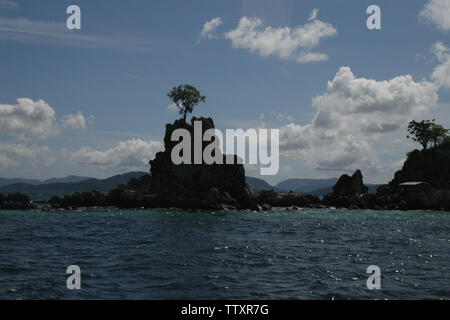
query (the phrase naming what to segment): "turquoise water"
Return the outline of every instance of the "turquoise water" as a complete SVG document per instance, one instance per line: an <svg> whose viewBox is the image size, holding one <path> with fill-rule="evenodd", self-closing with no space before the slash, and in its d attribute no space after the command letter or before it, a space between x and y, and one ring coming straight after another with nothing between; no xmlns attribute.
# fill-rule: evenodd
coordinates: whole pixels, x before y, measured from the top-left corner
<svg viewBox="0 0 450 320"><path fill-rule="evenodd" d="M290 212L283 211L266 213L238 212L191 212L171 210L144 210L138 211L82 212L0 211L0 299L7 299L429 299L450 298L449 264L450 260L450 212L432 212L310 210ZM81 269L81 290L68 290L66 268L70 265L78 265ZM381 290L368 290L366 268L375 264L381 268Z"/></svg>

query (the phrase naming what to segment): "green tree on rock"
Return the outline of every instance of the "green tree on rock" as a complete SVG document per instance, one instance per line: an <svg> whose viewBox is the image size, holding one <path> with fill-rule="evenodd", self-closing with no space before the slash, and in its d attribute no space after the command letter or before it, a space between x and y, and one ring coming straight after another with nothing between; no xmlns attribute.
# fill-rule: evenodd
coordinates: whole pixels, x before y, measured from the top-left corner
<svg viewBox="0 0 450 320"><path fill-rule="evenodd" d="M427 149L429 143L433 143L434 148L435 147L445 140L448 136L447 134L449 130L440 125L435 123L435 119L431 120L423 120L419 122L414 120L409 123L408 128L408 133L407 138L411 138L412 140L417 142L422 145L423 149Z"/></svg>
<svg viewBox="0 0 450 320"><path fill-rule="evenodd" d="M181 115L183 115L183 120L186 121L187 114L193 112L193 108L201 102L206 102L206 97L201 95L199 91L195 87L185 84L187 85L179 85L178 87L174 87L167 95L177 106Z"/></svg>
<svg viewBox="0 0 450 320"><path fill-rule="evenodd" d="M435 147L441 144L447 138L448 138L447 132L448 134L449 130L450 129L446 129L441 125L433 123L431 127L431 139L433 143L434 147Z"/></svg>

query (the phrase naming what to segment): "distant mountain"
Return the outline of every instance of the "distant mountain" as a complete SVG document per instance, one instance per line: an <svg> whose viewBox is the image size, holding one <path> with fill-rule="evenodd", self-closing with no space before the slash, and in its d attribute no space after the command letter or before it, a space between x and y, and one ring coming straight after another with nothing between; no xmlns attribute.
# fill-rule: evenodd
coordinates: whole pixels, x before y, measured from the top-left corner
<svg viewBox="0 0 450 320"><path fill-rule="evenodd" d="M42 181L34 179L24 179L16 178L10 179L4 178L0 178L0 187L2 186L14 184L29 184L36 185L42 183Z"/></svg>
<svg viewBox="0 0 450 320"><path fill-rule="evenodd" d="M55 183L65 183L78 182L89 179L89 177L83 177L71 175L63 178L53 178L45 180L29 179L14 178L10 179L4 178L0 178L0 187L3 186L15 184L24 184L37 185Z"/></svg>
<svg viewBox="0 0 450 320"><path fill-rule="evenodd" d="M39 183L41 184L19 183L8 185L0 186L0 193L6 194L18 192L27 194L32 200L39 200L50 199L53 195L62 196L68 194L72 194L76 192L89 191L94 189L104 193L106 193L115 188L121 184L126 184L132 178L139 178L148 173L142 172L130 172L120 175L116 175L106 179L101 179L89 178L79 181L75 181L79 178L75 176L63 178L69 180L74 180L75 182Z"/></svg>
<svg viewBox="0 0 450 320"><path fill-rule="evenodd" d="M274 189L275 191L275 187L266 182L265 180L253 177L246 176L246 181L252 188L254 192L258 192L262 190L267 190Z"/></svg>
<svg viewBox="0 0 450 320"><path fill-rule="evenodd" d="M291 190L298 193L310 193L313 191L334 186L338 179L336 178L329 179L291 179L285 180L275 185L275 188L282 190L287 192Z"/></svg>
<svg viewBox="0 0 450 320"><path fill-rule="evenodd" d="M103 193L107 193L121 184L126 184L132 178L139 178L149 173L141 172L131 172L123 174L116 175L106 179L99 179L76 176L70 176L63 178L53 178L42 181L33 179L10 179L0 178L0 193L6 194L19 192L26 193L32 200L49 200L53 195L62 196L79 192L97 190ZM291 179L285 180L273 186L268 183L263 179L247 176L246 180L255 192L272 189L276 191L285 192L292 190L298 193L307 193L322 196L331 192L334 185L337 181L337 178L327 179ZM375 193L378 185L366 184L369 188L369 193Z"/></svg>
<svg viewBox="0 0 450 320"><path fill-rule="evenodd" d="M53 178L42 181L41 185L42 184L59 183L72 183L79 182L90 179L89 177L84 177L72 175L62 178Z"/></svg>

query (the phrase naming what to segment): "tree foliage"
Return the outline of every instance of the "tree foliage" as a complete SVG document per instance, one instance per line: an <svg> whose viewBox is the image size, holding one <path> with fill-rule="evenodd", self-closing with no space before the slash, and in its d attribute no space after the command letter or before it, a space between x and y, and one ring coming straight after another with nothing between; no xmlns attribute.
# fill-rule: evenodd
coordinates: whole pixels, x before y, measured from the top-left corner
<svg viewBox="0 0 450 320"><path fill-rule="evenodd" d="M179 85L178 87L174 87L167 95L176 105L179 109L179 113L183 116L184 121L186 121L186 117L188 113L193 113L193 108L201 102L206 102L206 97L201 95L199 91L195 87L185 84L187 85Z"/></svg>
<svg viewBox="0 0 450 320"><path fill-rule="evenodd" d="M435 146L440 145L444 140L448 139L448 135L447 134L449 131L449 129L446 129L441 125L433 123L431 127L431 138L434 145Z"/></svg>
<svg viewBox="0 0 450 320"><path fill-rule="evenodd" d="M432 142L434 147L438 145L448 138L447 132L448 134L449 129L446 129L441 125L435 123L435 119L430 120L423 120L419 122L414 120L409 123L408 128L408 133L407 137L421 144L423 149L427 149L428 145Z"/></svg>

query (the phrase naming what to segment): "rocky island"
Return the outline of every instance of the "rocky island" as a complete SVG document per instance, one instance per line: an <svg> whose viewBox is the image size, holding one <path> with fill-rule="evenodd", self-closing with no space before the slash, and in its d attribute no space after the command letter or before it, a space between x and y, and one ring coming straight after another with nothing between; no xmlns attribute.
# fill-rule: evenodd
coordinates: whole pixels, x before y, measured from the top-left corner
<svg viewBox="0 0 450 320"><path fill-rule="evenodd" d="M193 117L190 124L181 119L177 120L172 124L167 124L164 140L165 151L157 153L155 159L150 161L150 169L151 175L131 180L129 184L121 186L111 192L115 196L111 198L113 205L150 208L161 207L173 207L189 209L245 209L258 210L262 209L256 203L256 198L250 186L246 183L244 166L236 162L232 164L209 164L174 164L171 159L171 152L176 143L171 141L172 131L181 128L186 129L194 136L194 121L201 121L203 133L209 129L214 129L214 121L210 118L197 118ZM226 154L219 155L225 158Z"/></svg>
<svg viewBox="0 0 450 320"><path fill-rule="evenodd" d="M206 100L197 89L189 85L181 85L172 89L167 95L177 105L181 118L165 125L164 151L158 152L153 160L149 161L150 173L130 180L105 194L96 190L79 192L62 197L54 196L44 204L53 209L70 209L84 207L99 207L112 206L122 208L170 208L216 210L249 210L260 211L269 210L273 207L287 207L293 210L304 208L337 208L387 210L443 210L450 211L450 137L447 130L433 120L411 121L408 127L408 137L422 145L423 149L409 152L402 168L396 172L393 179L387 184L379 186L375 194L368 193L368 187L364 185L362 171L356 170L352 176L345 174L338 179L331 192L321 198L316 195L268 190L261 190L256 195L246 180L244 166L237 156L223 154L220 148L212 148L211 156L216 160L208 163L204 158L196 159L194 153L203 155L212 143L219 139L214 132L215 126L212 118L192 118L190 122L185 119L197 104ZM25 194L15 193L4 196L0 192L0 209L31 209L36 207ZM186 142L189 148L196 151L184 154L184 149L176 149L179 142L171 140L177 130L182 130L187 136L195 138ZM182 153L183 162L174 162L172 154ZM212 132L210 141L205 142L202 138L208 130Z"/></svg>
<svg viewBox="0 0 450 320"><path fill-rule="evenodd" d="M132 178L127 184L123 184L105 194L95 190L75 193L61 198L56 196L49 200L47 205L55 209L71 209L83 207L96 207L112 206L122 208L171 208L217 210L241 210L246 209L258 211L269 210L273 207L287 207L293 210L304 208L330 208L389 210L439 210L450 211L450 140L446 140L434 147L410 152L402 167L388 184L380 185L375 194L368 193L368 188L364 185L362 171L356 170L352 176L345 174L340 177L330 193L321 198L315 195L290 192L279 192L272 190L262 190L256 195L246 181L244 166L240 164L173 164L170 155L175 144L170 138L173 131L182 127L193 133L193 121L201 121L203 132L214 127L212 118L197 118L193 117L190 124L181 119L167 125L164 140L165 150L156 154L156 158L150 161L150 174L137 178ZM0 209L17 210L33 209L37 208L26 194L15 193L6 195L0 194Z"/></svg>

